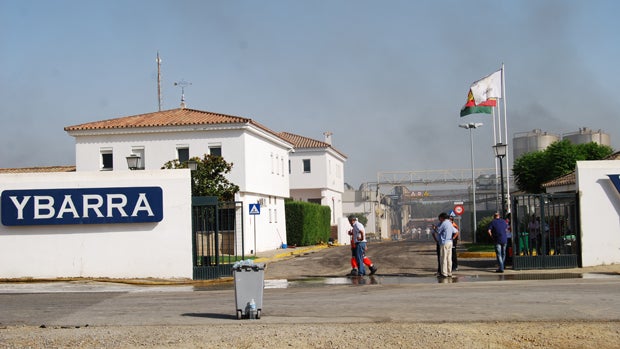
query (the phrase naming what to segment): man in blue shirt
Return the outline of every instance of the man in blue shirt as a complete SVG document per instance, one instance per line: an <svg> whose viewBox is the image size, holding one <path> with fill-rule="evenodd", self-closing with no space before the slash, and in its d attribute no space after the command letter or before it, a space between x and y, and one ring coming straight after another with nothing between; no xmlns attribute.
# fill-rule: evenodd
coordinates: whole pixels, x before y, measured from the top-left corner
<svg viewBox="0 0 620 349"><path fill-rule="evenodd" d="M488 234L492 239L495 245L496 257L498 264L498 269L495 271L498 273L503 273L506 255L507 231L508 226L506 220L500 218L500 214L496 212L493 219L488 228Z"/></svg>
<svg viewBox="0 0 620 349"><path fill-rule="evenodd" d="M452 244L452 236L456 231L451 222L447 213L442 212L438 217L440 224L434 227L435 230L433 236L439 245L440 255L440 273L439 277L443 278L452 276L452 260L451 256Z"/></svg>

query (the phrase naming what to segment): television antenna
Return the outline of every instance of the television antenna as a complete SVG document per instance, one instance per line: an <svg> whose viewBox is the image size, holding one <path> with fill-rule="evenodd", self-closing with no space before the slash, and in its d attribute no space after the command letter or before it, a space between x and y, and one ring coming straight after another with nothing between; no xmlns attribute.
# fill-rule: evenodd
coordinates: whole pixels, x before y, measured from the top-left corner
<svg viewBox="0 0 620 349"><path fill-rule="evenodd" d="M159 51L157 51L157 56L156 60L157 64L157 81L158 101L158 110L161 111L162 109L162 103L161 82L161 66L162 60L161 60L159 55Z"/></svg>

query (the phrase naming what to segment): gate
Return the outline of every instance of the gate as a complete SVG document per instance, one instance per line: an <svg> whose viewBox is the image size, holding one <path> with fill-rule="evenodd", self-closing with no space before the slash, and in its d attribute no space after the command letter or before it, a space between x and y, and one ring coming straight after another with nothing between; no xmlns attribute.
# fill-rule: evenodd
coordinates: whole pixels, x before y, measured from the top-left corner
<svg viewBox="0 0 620 349"><path fill-rule="evenodd" d="M232 276L232 266L235 262L244 258L243 210L241 202L219 202L216 197L192 197L192 238L193 260L193 280L200 280L215 279L226 276Z"/></svg>
<svg viewBox="0 0 620 349"><path fill-rule="evenodd" d="M512 205L512 228L513 266L514 270L529 269L544 269L573 268L581 266L580 232L578 198L576 192L566 194L529 194L513 196Z"/></svg>

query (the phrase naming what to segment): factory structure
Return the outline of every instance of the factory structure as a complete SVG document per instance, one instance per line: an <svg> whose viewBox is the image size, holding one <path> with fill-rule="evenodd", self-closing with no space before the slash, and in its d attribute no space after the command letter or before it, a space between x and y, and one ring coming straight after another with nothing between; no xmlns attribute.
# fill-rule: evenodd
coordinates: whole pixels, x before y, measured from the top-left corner
<svg viewBox="0 0 620 349"><path fill-rule="evenodd" d="M514 160L526 153L544 150L551 144L557 141L564 140L568 140L574 144L585 144L593 142L602 145L611 146L610 136L599 129L595 131L586 127L582 127L577 131L560 135L536 129L528 132L516 133L513 138L512 147Z"/></svg>
<svg viewBox="0 0 620 349"><path fill-rule="evenodd" d="M473 227L470 214L473 207L471 200L472 186L471 169L447 169L443 170L419 170L392 172L378 172L377 182L363 183L358 190L345 183L345 191L343 195L343 213L363 215L367 218L367 233L380 239L395 239L413 237L425 239L429 237L425 231L426 226L436 219L436 208L449 212L458 205L462 205L467 213L458 217L465 232L469 232L468 227ZM513 160L529 152L542 151L556 141L568 140L574 144L586 144L592 142L602 145L612 146L610 136L601 130L593 130L583 126L574 132L558 134L537 129L527 132L515 133L511 144ZM497 189L499 185L495 169L476 169L476 210L479 219L496 211L499 195ZM420 207L433 207L432 214L419 212ZM510 188L515 188L510 174Z"/></svg>

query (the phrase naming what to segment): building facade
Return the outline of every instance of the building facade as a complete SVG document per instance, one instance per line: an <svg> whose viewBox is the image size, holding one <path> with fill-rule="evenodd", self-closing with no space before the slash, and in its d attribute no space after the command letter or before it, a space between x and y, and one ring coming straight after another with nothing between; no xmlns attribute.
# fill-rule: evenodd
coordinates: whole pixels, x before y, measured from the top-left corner
<svg viewBox="0 0 620 349"><path fill-rule="evenodd" d="M65 131L76 140L76 172L108 171L117 172L130 171L126 157L140 157L136 170L158 170L168 161L176 159L183 162L193 157L202 157L206 154L220 155L229 163L233 164L232 171L225 175L229 181L239 186L240 190L234 199L244 203L244 226L247 231L256 231L256 234L246 234L244 253L248 254L277 248L286 243L284 201L289 195L289 175L288 168L289 153L293 151L293 145L273 131L251 119L190 109L181 108L171 110L118 118L65 127ZM248 212L250 203L261 203L261 214L255 217Z"/></svg>
<svg viewBox="0 0 620 349"><path fill-rule="evenodd" d="M290 176L290 196L293 200L311 202L330 207L331 211L331 225L336 225L343 216L343 207L342 197L344 190L344 164L347 157L331 145L331 134L327 133L328 137L325 142L286 132L282 132L278 134L294 146L294 152L289 154L289 162L288 169Z"/></svg>

